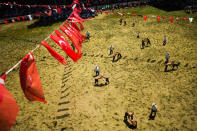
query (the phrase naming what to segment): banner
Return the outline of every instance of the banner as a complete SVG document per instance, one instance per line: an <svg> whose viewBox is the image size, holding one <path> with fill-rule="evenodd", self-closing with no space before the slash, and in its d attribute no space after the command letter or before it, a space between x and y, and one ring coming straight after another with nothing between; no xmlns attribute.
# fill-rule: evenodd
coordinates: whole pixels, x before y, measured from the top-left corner
<svg viewBox="0 0 197 131"><path fill-rule="evenodd" d="M47 103L45 99L41 84L40 77L37 70L34 58L32 51L31 53L27 54L22 60L20 68L20 79L21 87L24 93L26 98L30 101L40 101L46 103Z"/></svg>
<svg viewBox="0 0 197 131"><path fill-rule="evenodd" d="M12 126L15 122L17 115L19 111L19 109L16 103L16 102L13 97L5 87L5 81L6 75L5 73L2 77L1 75L0 82L0 131L10 131L10 130Z"/></svg>

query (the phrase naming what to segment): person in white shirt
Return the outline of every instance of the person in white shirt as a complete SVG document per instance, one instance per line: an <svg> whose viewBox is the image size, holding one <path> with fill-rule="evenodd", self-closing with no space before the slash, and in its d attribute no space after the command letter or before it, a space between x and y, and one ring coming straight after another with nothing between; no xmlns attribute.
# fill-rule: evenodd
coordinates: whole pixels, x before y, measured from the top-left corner
<svg viewBox="0 0 197 131"><path fill-rule="evenodd" d="M192 23L193 19L194 18L189 18L189 22Z"/></svg>
<svg viewBox="0 0 197 131"><path fill-rule="evenodd" d="M157 106L154 102L152 105L151 113L149 117L149 119L155 120L153 119L155 118L157 111Z"/></svg>
<svg viewBox="0 0 197 131"><path fill-rule="evenodd" d="M134 28L135 24L135 19L133 19L133 25L132 25Z"/></svg>
<svg viewBox="0 0 197 131"><path fill-rule="evenodd" d="M99 74L99 67L97 66L96 65L94 71L96 72L96 76L100 75Z"/></svg>
<svg viewBox="0 0 197 131"><path fill-rule="evenodd" d="M166 59L165 63L167 64L169 62L170 54L169 52L168 52L165 57Z"/></svg>
<svg viewBox="0 0 197 131"><path fill-rule="evenodd" d="M112 44L110 47L110 55L113 54L113 53L114 48Z"/></svg>

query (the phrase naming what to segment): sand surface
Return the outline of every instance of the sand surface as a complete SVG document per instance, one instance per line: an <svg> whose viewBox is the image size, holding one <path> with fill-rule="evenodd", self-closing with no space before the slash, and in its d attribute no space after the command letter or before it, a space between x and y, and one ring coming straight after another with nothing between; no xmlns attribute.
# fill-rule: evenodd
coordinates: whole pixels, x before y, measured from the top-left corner
<svg viewBox="0 0 197 131"><path fill-rule="evenodd" d="M74 63L71 59L66 57L68 65L64 66L59 63L51 56L43 46L34 53L38 70L40 75L44 92L48 104L37 102L28 102L20 88L18 69L9 74L6 81L6 86L14 97L20 109L15 125L12 127L12 131L57 131L61 130L76 131L127 131L132 130L127 127L123 121L125 111L134 111L134 117L138 122L138 130L197 130L197 74L197 53L196 37L190 37L194 34L187 35L195 26L189 24L183 27L178 24L172 24L165 22L159 24L153 20L149 20L145 22L142 18L136 18L136 27L131 28L132 18L127 18L127 26L119 26L119 15L113 16L100 15L84 23L85 31L88 29L91 36L90 40L83 43L83 56L78 63ZM171 53L171 60L180 61L181 65L177 71L164 72L164 63L166 51ZM94 70L95 65L99 66L101 75L109 76L110 84L105 86L94 86ZM116 62L112 62L112 56L109 55L109 48L111 44L116 48L114 49L122 54L122 59ZM153 102L157 104L158 108L158 112L155 120L148 120L149 115L151 110L151 106ZM141 39L147 37L149 37L153 45L144 49L140 49ZM54 47L58 53L62 54L62 56L66 56L52 41L47 42ZM165 47L162 46L163 35L166 34L168 41ZM140 30L142 38L137 40L136 35ZM104 81L99 81L99 83L104 83Z"/></svg>

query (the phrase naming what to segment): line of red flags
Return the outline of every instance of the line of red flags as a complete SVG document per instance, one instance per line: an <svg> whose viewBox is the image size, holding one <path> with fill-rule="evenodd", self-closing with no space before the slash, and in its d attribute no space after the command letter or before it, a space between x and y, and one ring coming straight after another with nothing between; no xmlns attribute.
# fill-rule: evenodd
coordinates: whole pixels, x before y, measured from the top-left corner
<svg viewBox="0 0 197 131"><path fill-rule="evenodd" d="M104 12L106 15L109 15L110 13L115 14L120 14L121 16L125 16L125 13L123 13L118 12L104 11ZM148 18L148 16L147 15L137 15L133 13L126 13L126 14L130 15L128 14L131 14L132 15L131 16L135 17L138 16L143 17L144 16L144 18L145 22ZM173 18L172 16L168 18L170 22L173 23L174 21L175 18L177 22L178 21L181 19L177 17ZM156 18L159 23L161 21L161 17L164 19L167 19L167 17L163 16L153 16L153 17L157 17ZM193 20L193 18L189 18L183 17L182 20L183 21L189 20L190 24ZM97 12L103 12L103 11L99 10L94 10Z"/></svg>
<svg viewBox="0 0 197 131"><path fill-rule="evenodd" d="M51 34L49 38L53 40L74 62L78 62L78 60L82 57L81 52L82 54L82 42L85 41L85 35L80 31L84 30L84 25L80 22L85 20L79 16L79 10L73 10L73 14L69 17L73 17L77 20L75 21L65 21L65 25L59 27L60 30L65 33L65 35L64 35L58 30L55 30L55 35ZM20 67L19 75L20 77L20 81L21 87L25 96L27 100L32 101L38 101L46 103L48 102L45 99L45 98L39 74L36 65L34 56L32 52L30 52L23 58ZM10 131L10 130L16 119L19 109L13 97L5 87L5 82L6 74L4 74L0 79L0 131ZM66 65L67 63L64 58L60 55L49 45L44 41L43 41L39 44L44 46L54 58L60 62L61 64ZM71 48L71 47L68 41L67 40L68 37L68 39L69 39L77 50L77 52ZM76 0L74 1L77 2Z"/></svg>
<svg viewBox="0 0 197 131"><path fill-rule="evenodd" d="M17 21L22 21L33 20L33 19L32 15L33 17L32 13L31 15L20 16L16 17L8 18L4 20L0 20L3 21L1 23L9 24L11 22L9 22L10 20L13 24L14 23ZM41 14L42 13L38 13L34 14L34 16L40 16Z"/></svg>

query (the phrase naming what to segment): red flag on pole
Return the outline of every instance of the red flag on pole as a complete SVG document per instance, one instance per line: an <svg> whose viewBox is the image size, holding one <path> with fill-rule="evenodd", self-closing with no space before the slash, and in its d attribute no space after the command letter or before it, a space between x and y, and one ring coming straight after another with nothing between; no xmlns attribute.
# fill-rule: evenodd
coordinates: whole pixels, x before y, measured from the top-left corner
<svg viewBox="0 0 197 131"><path fill-rule="evenodd" d="M59 30L55 30L56 35L62 39L66 41L66 37L61 33L60 32Z"/></svg>
<svg viewBox="0 0 197 131"><path fill-rule="evenodd" d="M173 17L169 17L171 23L173 23Z"/></svg>
<svg viewBox="0 0 197 131"><path fill-rule="evenodd" d="M75 22L71 22L71 25L76 29L79 31L80 31L79 27L78 26Z"/></svg>
<svg viewBox="0 0 197 131"><path fill-rule="evenodd" d="M17 17L17 21L20 21L20 17Z"/></svg>
<svg viewBox="0 0 197 131"><path fill-rule="evenodd" d="M160 16L157 16L157 20L159 23L160 19Z"/></svg>
<svg viewBox="0 0 197 131"><path fill-rule="evenodd" d="M84 29L84 28L83 24L80 22L77 23L80 25L81 31L85 30Z"/></svg>
<svg viewBox="0 0 197 131"><path fill-rule="evenodd" d="M8 24L8 21L6 20L3 21L5 22L3 23Z"/></svg>
<svg viewBox="0 0 197 131"><path fill-rule="evenodd" d="M32 52L28 54L27 54L22 60L20 68L20 79L21 87L24 93L26 98L30 101L40 101L46 103L48 102L45 99L40 79L36 66L34 57Z"/></svg>
<svg viewBox="0 0 197 131"><path fill-rule="evenodd" d="M5 73L2 77L1 75L0 82L0 131L10 131L11 128L14 123L15 123L16 117L19 111L19 109L16 103L16 102L13 97L8 91L5 87L5 81L6 75Z"/></svg>
<svg viewBox="0 0 197 131"><path fill-rule="evenodd" d="M147 16L145 14L144 16L144 20L146 21L147 20Z"/></svg>
<svg viewBox="0 0 197 131"><path fill-rule="evenodd" d="M23 21L25 21L25 17L23 15L22 17Z"/></svg>
<svg viewBox="0 0 197 131"><path fill-rule="evenodd" d="M72 33L73 35L76 39L78 42L79 44L82 40L81 39L81 37L78 30L72 26L70 25L66 26L64 23L63 25L69 32L70 30L71 35Z"/></svg>
<svg viewBox="0 0 197 131"><path fill-rule="evenodd" d="M184 17L183 20L184 21L188 19Z"/></svg>
<svg viewBox="0 0 197 131"><path fill-rule="evenodd" d="M62 39L59 37L54 35L50 35L50 38L57 43L68 56L75 62L77 62L79 58L80 59L82 56L82 55L75 53L72 49L67 41Z"/></svg>
<svg viewBox="0 0 197 131"><path fill-rule="evenodd" d="M79 39L76 38L69 30L62 27L60 27L60 31L61 29L67 36L69 38L76 48L79 54L81 54L81 48L80 44Z"/></svg>
<svg viewBox="0 0 197 131"><path fill-rule="evenodd" d="M66 25L63 24L63 25L65 28L68 28L69 30L72 31L73 33L77 35L76 37L80 38L81 41L85 41L85 37L84 37L85 35L79 31L75 29L74 27L71 26L70 24L67 23L67 22L65 22ZM66 26L66 25L68 25ZM68 26L68 27L67 26Z"/></svg>
<svg viewBox="0 0 197 131"><path fill-rule="evenodd" d="M84 40L80 34L80 32L70 25L68 27L64 24L62 25L69 31L71 35L69 39L70 39L70 38L74 40L75 43L72 43L77 45L74 47L79 48L80 50L79 52L81 52L81 50L82 41ZM80 47L75 47L77 46L78 46Z"/></svg>
<svg viewBox="0 0 197 131"><path fill-rule="evenodd" d="M66 65L67 64L63 57L57 53L54 49L52 49L50 45L49 45L44 41L43 40L40 44L44 46L46 49L47 47L47 49L51 55L61 63L64 65Z"/></svg>

